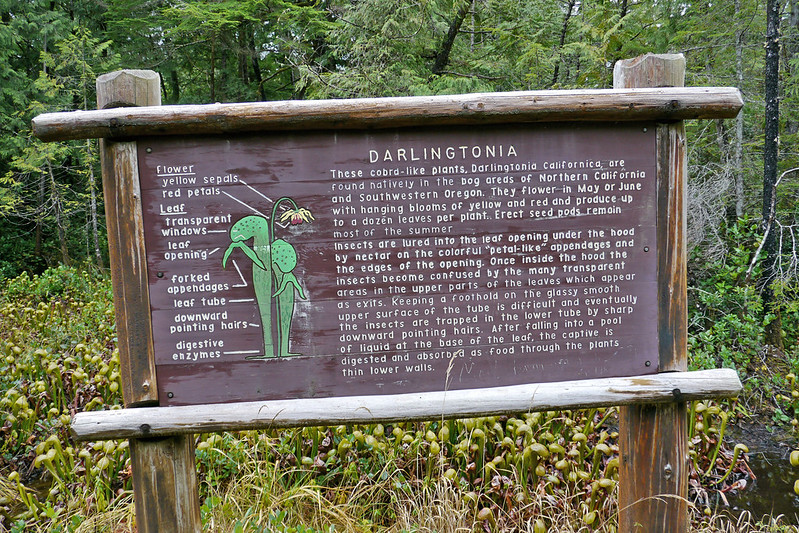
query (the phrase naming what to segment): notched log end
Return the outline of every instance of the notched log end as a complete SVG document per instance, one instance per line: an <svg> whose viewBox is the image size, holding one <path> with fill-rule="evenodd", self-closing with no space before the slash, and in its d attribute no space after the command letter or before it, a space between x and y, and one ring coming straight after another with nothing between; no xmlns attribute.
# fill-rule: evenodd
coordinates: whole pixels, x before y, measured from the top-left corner
<svg viewBox="0 0 799 533"><path fill-rule="evenodd" d="M75 421L74 416L70 424L69 431L70 436L73 440L77 441L81 441L81 437L79 433L77 432L76 431L74 425L75 425Z"/></svg>

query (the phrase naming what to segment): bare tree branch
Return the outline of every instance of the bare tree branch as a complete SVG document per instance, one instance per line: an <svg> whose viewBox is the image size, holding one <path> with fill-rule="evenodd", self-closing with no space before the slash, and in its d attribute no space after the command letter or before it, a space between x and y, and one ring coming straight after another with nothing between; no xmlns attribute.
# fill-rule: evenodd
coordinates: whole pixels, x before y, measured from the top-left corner
<svg viewBox="0 0 799 533"><path fill-rule="evenodd" d="M783 172L774 184L774 193L771 198L770 213L765 227L764 234L751 262L746 274L745 280L747 283L750 281L752 273L756 264L760 254L766 243L771 230L775 223L780 224L776 219L776 190L783 178L787 175L794 172L799 171L799 167L794 167ZM796 249L794 248L793 253L796 254ZM781 225L779 226L786 227Z"/></svg>

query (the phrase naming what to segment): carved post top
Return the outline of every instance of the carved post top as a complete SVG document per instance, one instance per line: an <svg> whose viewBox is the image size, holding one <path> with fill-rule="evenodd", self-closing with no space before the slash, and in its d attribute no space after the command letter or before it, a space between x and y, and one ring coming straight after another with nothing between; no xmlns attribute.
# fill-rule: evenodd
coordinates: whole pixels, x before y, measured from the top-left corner
<svg viewBox="0 0 799 533"><path fill-rule="evenodd" d="M685 57L681 54L653 54L649 53L639 57L617 61L614 66L614 89L645 87L683 87L685 78Z"/></svg>
<svg viewBox="0 0 799 533"><path fill-rule="evenodd" d="M97 109L105 109L119 107L142 106L157 106L161 105L160 77L158 73L150 70L120 70L99 76L96 81L97 93Z"/></svg>

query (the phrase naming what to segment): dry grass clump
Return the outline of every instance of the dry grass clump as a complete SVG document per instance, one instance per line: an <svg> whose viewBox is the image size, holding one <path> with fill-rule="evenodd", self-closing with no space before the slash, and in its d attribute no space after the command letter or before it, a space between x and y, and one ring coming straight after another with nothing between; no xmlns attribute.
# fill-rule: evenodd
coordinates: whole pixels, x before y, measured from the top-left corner
<svg viewBox="0 0 799 533"><path fill-rule="evenodd" d="M467 533L473 531L474 519L474 513L470 504L448 479L442 477L437 483L430 485L422 486L411 496L405 496L398 501L396 526L391 531L412 531L420 533Z"/></svg>
<svg viewBox="0 0 799 533"><path fill-rule="evenodd" d="M756 521L748 511L744 511L737 517L725 512L717 513L703 519L691 527L692 533L799 533L799 526L786 524L782 516L770 517L763 517Z"/></svg>
<svg viewBox="0 0 799 533"><path fill-rule="evenodd" d="M258 467L250 467L251 475L235 479L224 489L215 491L213 498L220 498L206 522L206 531L232 531L244 525L243 531L271 532L275 531L367 533L459 533L482 532L546 533L616 533L615 496L609 505L611 513L607 518L590 524L585 524L584 494L562 492L555 497L542 490L531 498L525 505L535 513L511 513L475 506L470 494L459 490L452 481L442 476L430 483L415 483L411 489L400 487L391 476L376 482L364 482L350 488L341 488L331 492L311 483L282 494L271 494L257 483L266 481L267 489L275 489L280 484L261 477ZM785 524L782 517L766 517L756 521L747 511L736 517L724 511L694 520L690 526L690 533L799 533L799 527ZM390 501L394 519L391 524L377 528L372 520L364 520L373 512L369 501ZM306 524L293 529L285 524ZM268 476L281 475L271 469ZM529 515L519 520L519 514Z"/></svg>

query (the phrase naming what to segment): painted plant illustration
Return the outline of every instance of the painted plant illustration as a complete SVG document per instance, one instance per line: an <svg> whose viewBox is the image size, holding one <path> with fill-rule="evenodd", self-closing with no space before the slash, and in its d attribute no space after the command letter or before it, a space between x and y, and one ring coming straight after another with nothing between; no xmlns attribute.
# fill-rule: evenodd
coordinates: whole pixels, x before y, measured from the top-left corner
<svg viewBox="0 0 799 533"><path fill-rule="evenodd" d="M291 325L293 317L296 291L302 300L307 298L293 271L298 263L296 251L292 245L283 239L275 238L275 220L278 215L278 207L286 202L293 206L279 215L280 222L289 222L293 225L314 220L310 211L304 208L300 208L294 200L288 197L282 197L274 203L270 219L258 215L245 216L234 223L229 232L231 242L225 252L222 263L224 268L233 250L240 249L253 263L253 285L262 325L264 342L264 358L281 357L300 355L289 351ZM275 302L277 344L273 338L273 298ZM246 243L252 238L252 246Z"/></svg>

